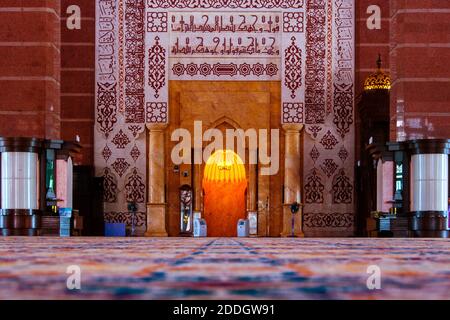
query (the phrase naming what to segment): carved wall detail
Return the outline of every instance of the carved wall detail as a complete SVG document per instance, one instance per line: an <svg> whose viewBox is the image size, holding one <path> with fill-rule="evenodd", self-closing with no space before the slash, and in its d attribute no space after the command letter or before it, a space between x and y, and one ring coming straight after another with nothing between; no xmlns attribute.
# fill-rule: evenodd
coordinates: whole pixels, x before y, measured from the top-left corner
<svg viewBox="0 0 450 320"><path fill-rule="evenodd" d="M96 93L94 142L96 175L105 177L105 221L130 221L126 214L126 202L131 199L139 200L139 213L144 214L147 183L147 157L146 124L170 122L169 80L198 81L279 81L281 88L280 120L281 124L296 123L304 124L302 141L305 232L327 232L333 228L351 230L353 226L354 103L354 50L355 0L181 0L96 0Z"/></svg>

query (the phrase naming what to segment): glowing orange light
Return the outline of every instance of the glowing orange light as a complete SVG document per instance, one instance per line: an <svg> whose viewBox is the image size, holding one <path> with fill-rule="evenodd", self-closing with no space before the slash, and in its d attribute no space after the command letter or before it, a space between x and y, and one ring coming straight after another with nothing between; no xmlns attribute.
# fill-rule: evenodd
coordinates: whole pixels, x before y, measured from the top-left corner
<svg viewBox="0 0 450 320"><path fill-rule="evenodd" d="M243 162L239 156L234 152L230 150L218 150L211 155L206 164L204 172L204 181L221 182L240 182L246 180L245 167Z"/></svg>

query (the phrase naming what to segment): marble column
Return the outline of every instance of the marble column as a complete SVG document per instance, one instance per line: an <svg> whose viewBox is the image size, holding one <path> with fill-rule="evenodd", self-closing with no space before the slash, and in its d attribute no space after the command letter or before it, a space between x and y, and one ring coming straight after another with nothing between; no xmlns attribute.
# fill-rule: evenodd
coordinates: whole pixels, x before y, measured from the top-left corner
<svg viewBox="0 0 450 320"><path fill-rule="evenodd" d="M0 216L0 235L7 236L34 236L38 235L41 228L41 206L44 202L45 190L43 190L45 177L40 174L44 174L45 162L43 149L44 145L44 140L34 138L8 137L0 137L0 185L1 193Z"/></svg>
<svg viewBox="0 0 450 320"><path fill-rule="evenodd" d="M411 169L412 181L411 185L412 189L411 196L411 212L437 211L440 212L448 210L448 155L444 154L418 154L411 157Z"/></svg>
<svg viewBox="0 0 450 320"><path fill-rule="evenodd" d="M27 209L36 210L39 208L38 199L38 157L37 153L27 152L3 152L1 155L1 209Z"/></svg>
<svg viewBox="0 0 450 320"><path fill-rule="evenodd" d="M300 124L286 124L282 126L285 133L285 156L284 189L283 220L283 230L281 234L282 237L292 236L292 215L290 207L293 202L301 203L301 184L300 149L300 132L304 126ZM301 206L299 212L295 214L294 227L294 235L298 237L303 237L304 235L302 228L302 210Z"/></svg>
<svg viewBox="0 0 450 320"><path fill-rule="evenodd" d="M164 164L165 160L165 134L166 124L147 124L148 132L148 184L147 188L148 192L147 214L147 229L144 236L153 237L163 237L168 236L166 228L166 214L165 191L165 168Z"/></svg>
<svg viewBox="0 0 450 320"><path fill-rule="evenodd" d="M446 237L449 235L448 218L448 188L449 170L448 166L450 149L450 140L428 139L430 140L417 140L408 142L411 153L411 214L411 228L417 237Z"/></svg>

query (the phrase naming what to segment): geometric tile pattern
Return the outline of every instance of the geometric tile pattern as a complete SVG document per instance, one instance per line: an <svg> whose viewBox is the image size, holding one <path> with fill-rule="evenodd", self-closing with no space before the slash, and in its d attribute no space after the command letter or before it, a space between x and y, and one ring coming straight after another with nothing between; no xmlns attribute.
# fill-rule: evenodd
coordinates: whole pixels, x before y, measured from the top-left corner
<svg viewBox="0 0 450 320"><path fill-rule="evenodd" d="M292 32L296 33L303 32L303 28L304 16L303 12L285 12L283 15L283 32Z"/></svg>

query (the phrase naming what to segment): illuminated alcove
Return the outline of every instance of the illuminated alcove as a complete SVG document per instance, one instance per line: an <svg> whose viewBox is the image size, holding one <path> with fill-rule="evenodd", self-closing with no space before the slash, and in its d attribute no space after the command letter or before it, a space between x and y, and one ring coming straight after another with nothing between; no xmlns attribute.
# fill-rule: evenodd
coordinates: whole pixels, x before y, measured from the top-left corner
<svg viewBox="0 0 450 320"><path fill-rule="evenodd" d="M245 194L247 186L246 172L244 164L239 155L230 150L218 150L212 154L205 165L203 181L204 201L204 217L207 223L208 236L217 237L233 237L237 235L237 223L239 219L245 218L246 206L246 198Z"/></svg>

